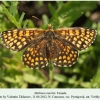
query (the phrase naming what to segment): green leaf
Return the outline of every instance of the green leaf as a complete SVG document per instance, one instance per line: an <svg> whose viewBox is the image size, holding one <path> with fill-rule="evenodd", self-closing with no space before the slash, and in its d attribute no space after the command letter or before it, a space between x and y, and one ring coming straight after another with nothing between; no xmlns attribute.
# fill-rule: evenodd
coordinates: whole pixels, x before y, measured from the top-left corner
<svg viewBox="0 0 100 100"><path fill-rule="evenodd" d="M16 15L18 12L17 8L18 2L17 1L13 1L12 3L11 1L11 4L9 8L10 14L14 16L16 16Z"/></svg>
<svg viewBox="0 0 100 100"><path fill-rule="evenodd" d="M64 5L63 1L56 1L58 8L60 8Z"/></svg>
<svg viewBox="0 0 100 100"><path fill-rule="evenodd" d="M56 13L55 11L56 11L54 7L50 4L48 4L48 7L50 12L53 17L54 15L55 17Z"/></svg>
<svg viewBox="0 0 100 100"><path fill-rule="evenodd" d="M27 28L26 27L28 23L28 20L25 20L23 27L23 28Z"/></svg>
<svg viewBox="0 0 100 100"><path fill-rule="evenodd" d="M25 13L23 12L21 15L20 19L19 20L20 25L21 24L24 18Z"/></svg>
<svg viewBox="0 0 100 100"><path fill-rule="evenodd" d="M25 73L23 78L26 82L30 83L39 84L44 84L46 81L46 79L44 75L38 71L36 70L34 70L34 72Z"/></svg>
<svg viewBox="0 0 100 100"><path fill-rule="evenodd" d="M25 20L23 27L23 28L26 27L27 24L27 27L32 28L34 27L34 22L33 24L32 20Z"/></svg>
<svg viewBox="0 0 100 100"><path fill-rule="evenodd" d="M42 19L43 19L43 23L46 24L46 27L49 21L49 19L47 15L43 14Z"/></svg>
<svg viewBox="0 0 100 100"><path fill-rule="evenodd" d="M68 80L66 76L60 74L56 74L55 72L54 77L54 79L60 82L66 83Z"/></svg>
<svg viewBox="0 0 100 100"><path fill-rule="evenodd" d="M100 60L99 58L99 62L97 71L91 82L91 87L94 88L100 88Z"/></svg>
<svg viewBox="0 0 100 100"><path fill-rule="evenodd" d="M8 10L8 8L7 10L3 4L2 5L3 9L3 13L6 14L6 15L8 18L17 28L21 28L20 24L16 21L15 17L10 14Z"/></svg>
<svg viewBox="0 0 100 100"><path fill-rule="evenodd" d="M96 8L96 6L97 2L88 2L90 1L86 2L88 1L84 2L86 1L80 2L82 1L77 1L73 2L71 1L66 3L62 5L64 6L60 7L57 11L56 9L56 14L55 12L53 18L55 15L55 14L60 16L58 16L59 18L59 22L56 17L56 25L60 25L60 27L65 26L69 27L70 26L74 23L75 20L79 18L82 14L85 14L83 13L89 10L94 10L92 9ZM62 18L62 16L65 16L66 14L66 17ZM92 4L92 8L91 6Z"/></svg>
<svg viewBox="0 0 100 100"><path fill-rule="evenodd" d="M2 1L5 6L9 6L9 3L6 1Z"/></svg>

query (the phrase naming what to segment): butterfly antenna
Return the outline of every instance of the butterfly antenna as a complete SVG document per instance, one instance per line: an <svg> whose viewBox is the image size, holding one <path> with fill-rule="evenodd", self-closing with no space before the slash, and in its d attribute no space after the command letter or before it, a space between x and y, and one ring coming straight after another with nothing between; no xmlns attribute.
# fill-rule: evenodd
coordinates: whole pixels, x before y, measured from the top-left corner
<svg viewBox="0 0 100 100"><path fill-rule="evenodd" d="M43 23L40 19L35 16L31 16L34 18Z"/></svg>
<svg viewBox="0 0 100 100"><path fill-rule="evenodd" d="M41 20L35 16L31 16L34 18L38 20Z"/></svg>
<svg viewBox="0 0 100 100"><path fill-rule="evenodd" d="M39 22L40 19L35 16L31 16L34 18L38 20ZM48 24L48 28L52 28L54 27L50 24ZM47 23L44 23L45 24L47 25ZM42 21L41 22L43 23Z"/></svg>

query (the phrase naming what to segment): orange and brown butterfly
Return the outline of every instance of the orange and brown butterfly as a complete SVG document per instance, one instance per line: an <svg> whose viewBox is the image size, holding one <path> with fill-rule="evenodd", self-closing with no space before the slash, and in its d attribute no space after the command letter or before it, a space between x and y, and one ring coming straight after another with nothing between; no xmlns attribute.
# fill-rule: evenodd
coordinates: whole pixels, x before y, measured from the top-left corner
<svg viewBox="0 0 100 100"><path fill-rule="evenodd" d="M83 50L90 46L91 42L92 44L96 36L96 32L97 33L95 29L78 27L66 28L60 28L53 30L51 24L48 24L48 29L46 30L41 29L37 28L19 29L15 29L11 30L3 31L1 35L2 40L5 45L5 46L14 51L19 51L25 48L27 49L23 52L22 60L24 63L26 65L32 68L41 68L47 66L48 66L50 60L52 61L55 66L65 67L73 65L77 60L78 56L78 50Z"/></svg>

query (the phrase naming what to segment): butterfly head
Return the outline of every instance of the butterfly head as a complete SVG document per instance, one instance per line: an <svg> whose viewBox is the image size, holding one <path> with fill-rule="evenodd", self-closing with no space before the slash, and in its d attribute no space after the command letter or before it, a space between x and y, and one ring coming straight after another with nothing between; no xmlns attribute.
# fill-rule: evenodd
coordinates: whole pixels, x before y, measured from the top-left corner
<svg viewBox="0 0 100 100"><path fill-rule="evenodd" d="M45 39L46 39L50 41L53 39L54 39L55 35L53 28L52 30L52 25L50 24L48 24L48 28L45 32L45 37L44 35Z"/></svg>
<svg viewBox="0 0 100 100"><path fill-rule="evenodd" d="M52 29L52 25L50 24L48 24L48 29Z"/></svg>

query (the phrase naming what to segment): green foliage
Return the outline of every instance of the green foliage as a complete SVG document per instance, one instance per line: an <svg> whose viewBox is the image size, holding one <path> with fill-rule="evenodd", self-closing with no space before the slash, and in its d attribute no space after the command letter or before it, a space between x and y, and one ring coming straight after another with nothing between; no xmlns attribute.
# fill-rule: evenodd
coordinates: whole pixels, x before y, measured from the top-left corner
<svg viewBox="0 0 100 100"><path fill-rule="evenodd" d="M76 19L77 19L83 14L88 11L90 11L96 8L96 2L84 2L86 1L80 2L75 2L71 1L67 3L63 4L60 0L58 4L57 2L59 8L57 10L55 10L55 8L50 4L48 5L50 12L52 15L53 16L51 20L52 20L51 23L56 25L60 25L60 27L65 26L69 27L70 26L73 24ZM59 3L61 3L60 7L59 7ZM57 20L54 20L55 19Z"/></svg>
<svg viewBox="0 0 100 100"><path fill-rule="evenodd" d="M92 11L97 8L97 3L95 0L94 2L88 1L81 1L83 2L77 1L74 2L70 1L65 3L61 1L56 1L55 6L50 3L48 5L49 10L52 17L49 19L47 15L45 14L42 15L42 19L44 23L41 27L46 28L48 23L50 23L55 27L53 28L64 27L71 27L72 24L79 18L84 14L87 18L85 23L81 26L79 27L88 27L97 29L98 34L97 35L96 39L92 45L87 49L83 51L79 51L80 56L76 64L69 68L70 67L66 68L53 67L51 63L48 69L45 68L41 70L37 70L28 68L22 63L21 58L23 51L17 52L10 51L9 49L5 48L0 39L0 88L27 88L29 84L37 84L37 86L39 86L43 88L99 88L100 86L100 77L99 79L100 73L100 24L100 20L98 20L98 23L94 21L91 20L91 11ZM10 2L3 1L0 5L0 32L4 31L9 29L16 28L34 27L34 23L30 20L24 20L25 13L24 12L20 15L17 8L19 2L13 1L8 1ZM43 1L39 1L38 4L39 7L43 5Z"/></svg>
<svg viewBox="0 0 100 100"><path fill-rule="evenodd" d="M100 72L100 58L99 61L98 68L96 73L91 81L91 87L96 88L100 88L100 76L99 78Z"/></svg>
<svg viewBox="0 0 100 100"><path fill-rule="evenodd" d="M17 28L21 28L21 25L20 25L20 20L19 20L19 24L15 18L14 15L16 14L12 12L9 12L7 8L5 8L5 6L3 4L0 5L2 6L3 10L2 10L2 13L4 13L9 18L10 21L16 25ZM13 7L11 6L13 8ZM13 5L13 4L12 4ZM16 6L15 6L16 7ZM11 8L10 8L11 9ZM21 18L22 18L22 17Z"/></svg>

